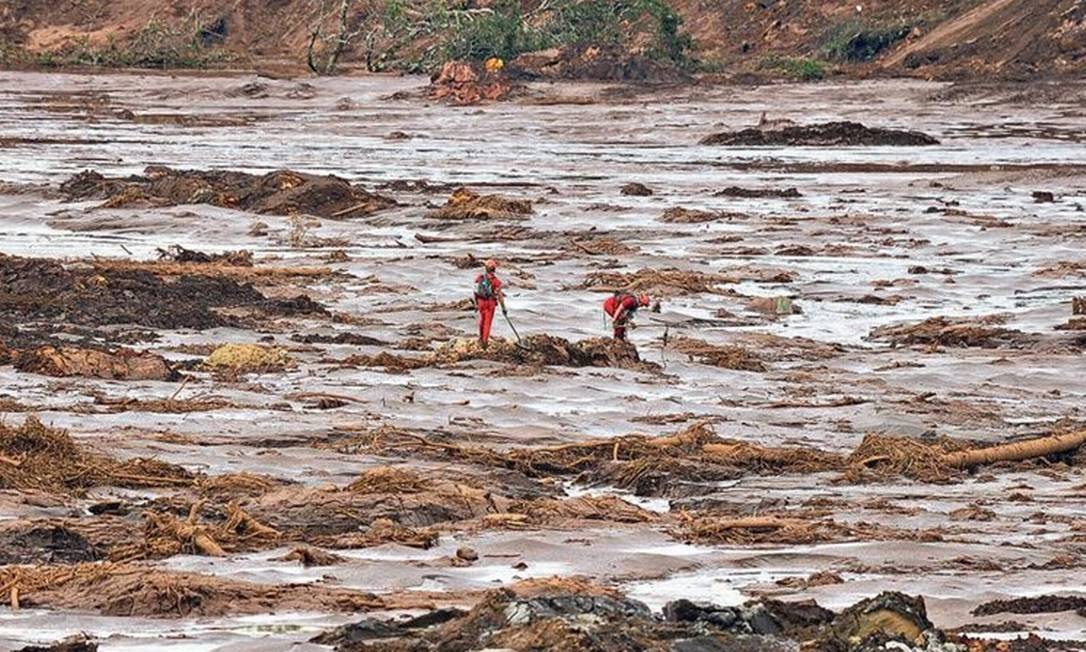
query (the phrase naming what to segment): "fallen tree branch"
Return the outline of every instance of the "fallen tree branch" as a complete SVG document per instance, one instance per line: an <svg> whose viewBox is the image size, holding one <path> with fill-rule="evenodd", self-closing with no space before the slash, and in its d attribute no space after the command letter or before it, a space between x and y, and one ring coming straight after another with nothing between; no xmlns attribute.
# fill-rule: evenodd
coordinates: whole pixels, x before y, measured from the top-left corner
<svg viewBox="0 0 1086 652"><path fill-rule="evenodd" d="M1025 441L977 449L969 449L943 455L942 460L947 466L961 469L986 464L1005 461L1019 461L1073 450L1086 443L1086 429L1077 432L1043 437Z"/></svg>

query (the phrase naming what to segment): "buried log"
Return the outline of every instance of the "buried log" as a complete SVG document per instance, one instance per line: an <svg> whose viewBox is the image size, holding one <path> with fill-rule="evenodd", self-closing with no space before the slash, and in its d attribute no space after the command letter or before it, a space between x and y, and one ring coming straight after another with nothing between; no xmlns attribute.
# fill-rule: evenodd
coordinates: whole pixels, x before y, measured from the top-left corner
<svg viewBox="0 0 1086 652"><path fill-rule="evenodd" d="M1074 450L1086 442L1086 430L1076 432L1054 435L1013 443L984 448L964 450L946 454L942 458L943 463L954 468L967 468L984 464L1008 461L1021 461Z"/></svg>

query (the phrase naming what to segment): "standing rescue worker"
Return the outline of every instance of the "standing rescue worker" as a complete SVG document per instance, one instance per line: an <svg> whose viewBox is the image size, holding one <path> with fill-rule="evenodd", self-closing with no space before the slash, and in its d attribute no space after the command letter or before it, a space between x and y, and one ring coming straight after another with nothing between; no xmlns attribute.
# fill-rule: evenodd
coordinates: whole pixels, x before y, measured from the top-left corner
<svg viewBox="0 0 1086 652"><path fill-rule="evenodd" d="M497 305L501 306L503 314L507 314L501 282L496 275L497 263L493 258L484 262L484 272L475 279L474 299L479 318L479 343L485 350L488 346L492 323Z"/></svg>
<svg viewBox="0 0 1086 652"><path fill-rule="evenodd" d="M603 305L604 312L611 318L613 327L614 336L615 340L625 340L627 328L633 328L632 320L639 308L649 306L651 301L649 295L643 294L636 296L632 294L617 292L606 300Z"/></svg>

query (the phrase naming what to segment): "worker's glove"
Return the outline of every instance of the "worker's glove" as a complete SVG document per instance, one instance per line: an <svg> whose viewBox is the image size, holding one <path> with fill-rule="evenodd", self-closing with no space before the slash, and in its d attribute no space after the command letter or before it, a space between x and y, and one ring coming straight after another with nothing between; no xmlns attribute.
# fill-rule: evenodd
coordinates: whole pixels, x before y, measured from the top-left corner
<svg viewBox="0 0 1086 652"><path fill-rule="evenodd" d="M635 322L631 321L626 324L626 328L630 330L634 330L637 326Z"/></svg>

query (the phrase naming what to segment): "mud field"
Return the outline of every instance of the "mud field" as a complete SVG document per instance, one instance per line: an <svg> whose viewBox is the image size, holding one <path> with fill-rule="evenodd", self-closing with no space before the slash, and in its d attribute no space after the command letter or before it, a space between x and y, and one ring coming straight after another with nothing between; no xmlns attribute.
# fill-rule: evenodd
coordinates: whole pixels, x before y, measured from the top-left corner
<svg viewBox="0 0 1086 652"><path fill-rule="evenodd" d="M1086 369L1086 115L1077 86L962 89L916 81L648 91L586 84L529 87L515 101L461 108L426 99L425 79L376 77L302 82L262 78L2 73L0 87L0 552L0 645L14 649L86 634L104 650L540 649L855 650L872 631L931 650L1070 650L1086 637L1085 543ZM482 259L497 257L521 347L499 315L488 352L473 344L472 281ZM600 305L617 288L651 293L661 310L643 310L628 346L609 341ZM1028 459L1008 462L994 446L1031 440Z"/></svg>

